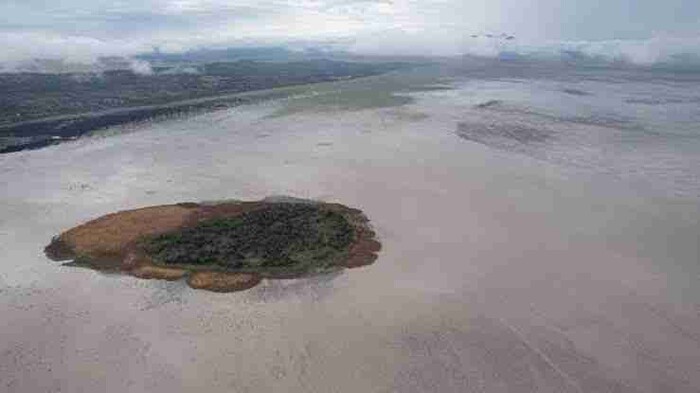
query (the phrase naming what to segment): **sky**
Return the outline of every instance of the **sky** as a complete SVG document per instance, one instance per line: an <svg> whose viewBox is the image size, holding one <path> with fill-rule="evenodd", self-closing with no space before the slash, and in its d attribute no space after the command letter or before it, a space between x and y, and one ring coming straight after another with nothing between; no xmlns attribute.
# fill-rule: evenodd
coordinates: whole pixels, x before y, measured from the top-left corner
<svg viewBox="0 0 700 393"><path fill-rule="evenodd" d="M651 61L669 51L700 51L700 1L696 0L313 0L60 0L3 0L0 7L0 61L14 61L36 58L66 57L77 60L107 55L130 55L159 48L168 51L181 51L194 48L303 42L316 43L340 43L350 50L362 53L451 55L465 53L489 55L503 50L544 51L562 47L622 54L638 61ZM508 42L485 38L485 34L512 35L517 38Z"/></svg>

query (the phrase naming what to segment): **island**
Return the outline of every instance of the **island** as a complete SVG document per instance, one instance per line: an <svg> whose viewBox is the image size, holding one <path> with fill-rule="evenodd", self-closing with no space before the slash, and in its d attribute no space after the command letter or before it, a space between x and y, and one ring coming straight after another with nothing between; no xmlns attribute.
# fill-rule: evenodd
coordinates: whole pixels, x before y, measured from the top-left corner
<svg viewBox="0 0 700 393"><path fill-rule="evenodd" d="M47 256L54 261L70 261L64 265L90 268L104 272L121 273L144 279L185 280L190 287L218 292L240 291L254 287L264 279L298 278L368 265L375 261L381 245L376 239L367 217L359 210L335 203L329 203L284 197L277 197L254 201L226 201L178 204L154 206L108 214L73 228L54 237L44 251Z"/></svg>

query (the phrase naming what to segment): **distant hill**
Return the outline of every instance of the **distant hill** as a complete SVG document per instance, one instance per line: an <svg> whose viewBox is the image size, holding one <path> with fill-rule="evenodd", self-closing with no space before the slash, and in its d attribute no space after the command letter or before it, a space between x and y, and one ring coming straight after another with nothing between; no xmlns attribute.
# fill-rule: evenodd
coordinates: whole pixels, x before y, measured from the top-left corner
<svg viewBox="0 0 700 393"><path fill-rule="evenodd" d="M272 61L283 61L300 60L306 57L304 52L296 52L283 47L233 47L235 48L215 49L199 49L178 53L163 53L157 50L151 53L146 53L135 56L138 59L147 61L155 65L159 64L229 62L243 60Z"/></svg>

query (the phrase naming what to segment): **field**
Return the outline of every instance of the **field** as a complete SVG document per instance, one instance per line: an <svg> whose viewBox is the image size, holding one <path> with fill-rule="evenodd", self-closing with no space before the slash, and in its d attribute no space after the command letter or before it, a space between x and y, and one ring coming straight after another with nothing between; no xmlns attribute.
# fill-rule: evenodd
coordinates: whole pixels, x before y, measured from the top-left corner
<svg viewBox="0 0 700 393"><path fill-rule="evenodd" d="M111 126L184 113L217 109L249 103L256 99L237 95L246 92L377 75L404 67L402 63L375 63L336 61L319 59L288 62L274 62L245 60L188 65L176 64L156 67L151 74L137 74L130 70L112 70L99 73L0 73L0 142L0 153L39 148L77 138L89 132Z"/></svg>

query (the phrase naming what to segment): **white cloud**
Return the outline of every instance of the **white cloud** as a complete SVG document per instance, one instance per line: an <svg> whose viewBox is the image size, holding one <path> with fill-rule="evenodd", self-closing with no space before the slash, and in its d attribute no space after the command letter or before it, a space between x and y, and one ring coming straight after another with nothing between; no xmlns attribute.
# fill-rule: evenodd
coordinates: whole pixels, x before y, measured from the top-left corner
<svg viewBox="0 0 700 393"><path fill-rule="evenodd" d="M38 32L11 32L0 35L0 45L3 49L3 61L19 61L34 58L64 58L74 61L92 61L101 56L118 55L125 53L136 53L147 48L134 42L118 40L107 40L86 36L77 36Z"/></svg>
<svg viewBox="0 0 700 393"><path fill-rule="evenodd" d="M132 60L130 63L130 68L133 73L140 75L149 75L153 74L153 71L151 65L147 61L139 60Z"/></svg>
<svg viewBox="0 0 700 393"><path fill-rule="evenodd" d="M591 56L600 56L611 59L619 59L628 61L639 64L650 64L672 60L675 55L688 54L700 55L700 36L675 36L664 34L660 34L646 40L614 40L598 42L581 42L565 43L563 47L569 47Z"/></svg>
<svg viewBox="0 0 700 393"><path fill-rule="evenodd" d="M242 43L282 43L296 40L317 41L345 39L353 42L351 49L363 53L430 54L445 55L463 53L494 55L504 50L527 52L556 52L566 48L621 57L640 62L649 62L667 57L681 49L695 51L697 46L687 39L660 38L652 33L684 26L686 36L693 21L700 22L700 2L688 0L669 0L663 4L650 0L592 0L595 4L569 0L240 0L73 0L49 3L40 0L0 3L0 15L5 15L5 22L0 22L0 45L4 50L1 60L20 60L33 57L67 57L73 60L93 59L105 55L131 55L158 46L166 50L183 50L194 47L235 45ZM605 14L616 15L633 2L640 11L626 18L604 19ZM484 33L517 35L515 43L482 38ZM678 15L679 26L673 25L669 7ZM479 39L470 38L472 34L482 35ZM627 40L618 40L623 34Z"/></svg>

